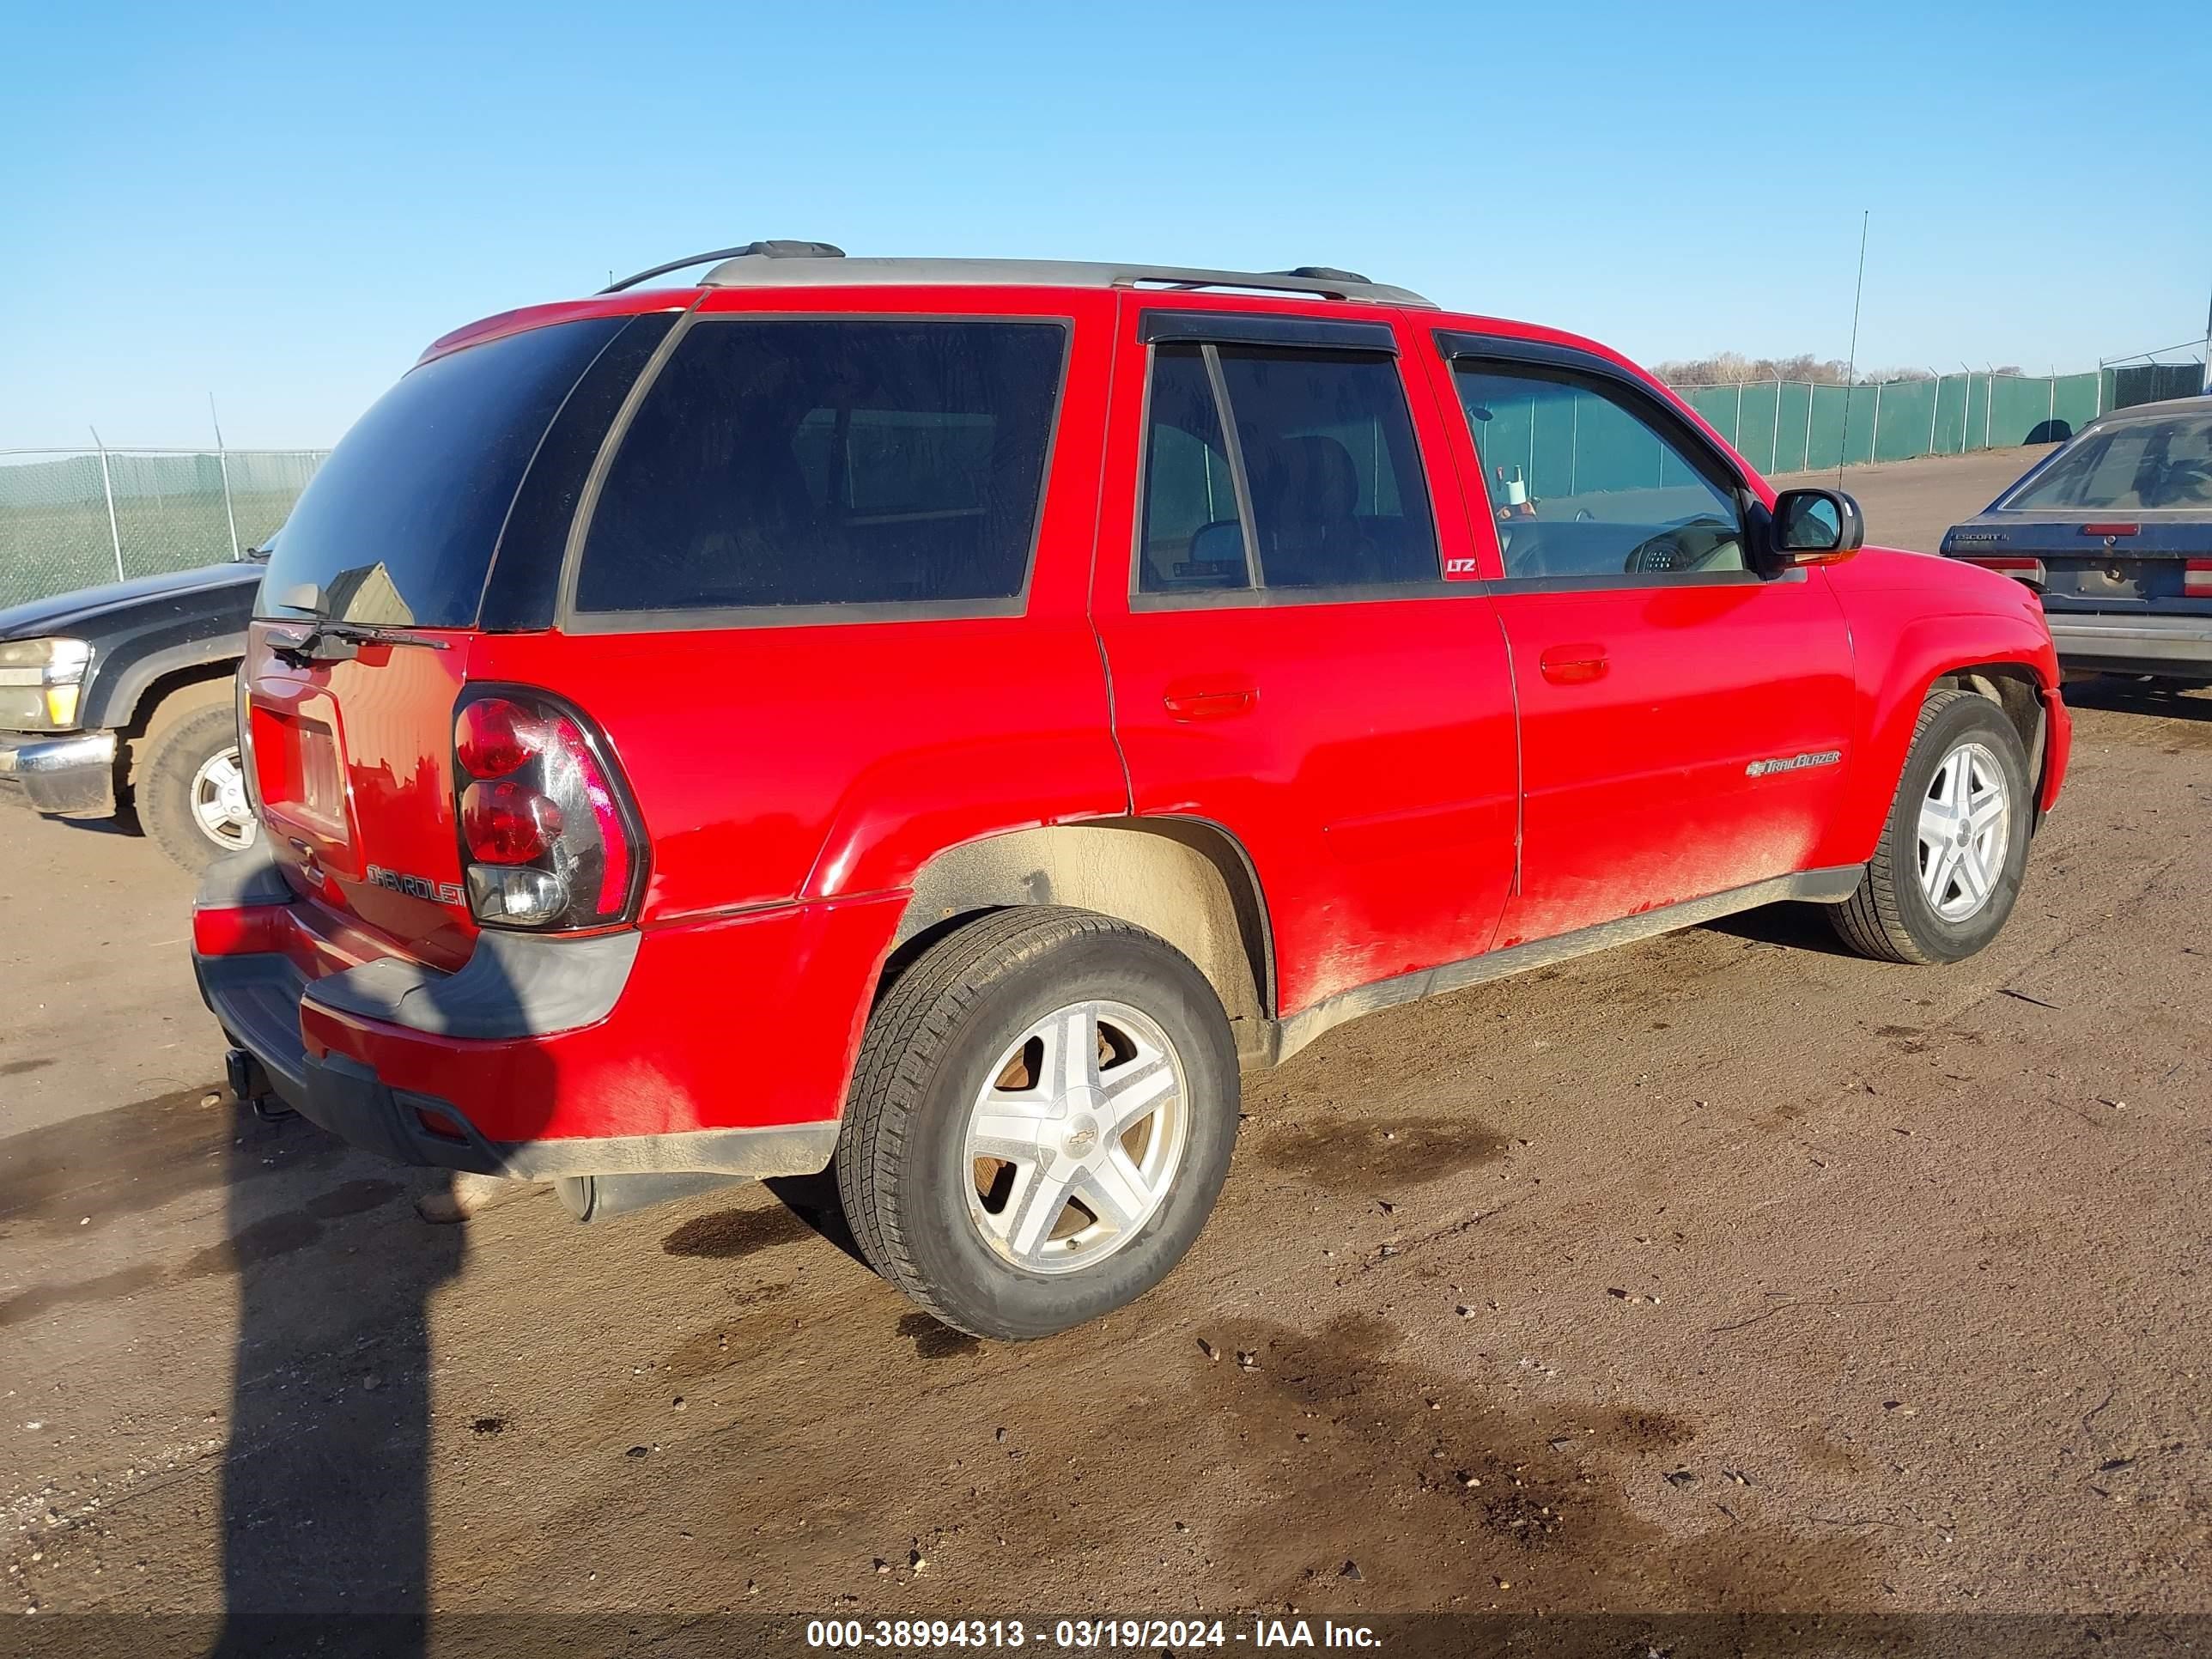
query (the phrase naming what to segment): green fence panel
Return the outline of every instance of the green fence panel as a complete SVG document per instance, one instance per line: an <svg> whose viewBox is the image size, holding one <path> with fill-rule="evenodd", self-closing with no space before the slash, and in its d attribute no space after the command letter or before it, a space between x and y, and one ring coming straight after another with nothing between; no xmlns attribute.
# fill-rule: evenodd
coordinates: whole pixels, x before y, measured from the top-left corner
<svg viewBox="0 0 2212 1659"><path fill-rule="evenodd" d="M1932 417L1929 453L1961 453L1968 447L1967 421L1972 376L1964 374L1942 377L1936 384L1936 397Z"/></svg>
<svg viewBox="0 0 2212 1659"><path fill-rule="evenodd" d="M1991 447L2005 447L2048 441L2041 437L2054 413L2053 386L2050 380L1999 376L1990 380L1990 414L1987 442Z"/></svg>
<svg viewBox="0 0 2212 1659"><path fill-rule="evenodd" d="M1838 466L2061 441L2117 404L2114 373L2108 371L2048 378L1996 376L1974 372L1852 386L1771 381L1676 388L1686 400L1753 465L1769 475L1828 470ZM2176 374L2202 372L2186 365Z"/></svg>
<svg viewBox="0 0 2212 1659"><path fill-rule="evenodd" d="M1940 399L1940 383L1934 380L1892 381L1875 387L1868 441L1871 459L1877 460L1901 460L1931 453Z"/></svg>
<svg viewBox="0 0 2212 1659"><path fill-rule="evenodd" d="M2171 398L2198 395L2207 390L2206 366L2195 361L2178 364L2152 363L2123 365L2103 371L2100 413Z"/></svg>
<svg viewBox="0 0 2212 1659"><path fill-rule="evenodd" d="M1778 387L1777 422L1778 440L1771 470L1780 474L1808 470L1810 425L1811 386L1799 382L1784 382Z"/></svg>
<svg viewBox="0 0 2212 1659"><path fill-rule="evenodd" d="M1778 383L1771 381L1749 383L1741 388L1741 416L1735 441L1735 447L1754 468L1773 471L1778 446Z"/></svg>
<svg viewBox="0 0 2212 1659"><path fill-rule="evenodd" d="M1738 411L1747 388L1734 384L1678 389L1694 410L1726 441L1741 449L1737 437Z"/></svg>
<svg viewBox="0 0 2212 1659"><path fill-rule="evenodd" d="M1812 407L1808 441L1807 470L1828 471L1844 464L1846 410L1851 400L1849 389L1839 386L1816 386L1811 388Z"/></svg>
<svg viewBox="0 0 2212 1659"><path fill-rule="evenodd" d="M2054 384L2053 418L2065 423L2064 436L2070 436L2094 420L2103 411L2102 376L2094 372L2057 377Z"/></svg>

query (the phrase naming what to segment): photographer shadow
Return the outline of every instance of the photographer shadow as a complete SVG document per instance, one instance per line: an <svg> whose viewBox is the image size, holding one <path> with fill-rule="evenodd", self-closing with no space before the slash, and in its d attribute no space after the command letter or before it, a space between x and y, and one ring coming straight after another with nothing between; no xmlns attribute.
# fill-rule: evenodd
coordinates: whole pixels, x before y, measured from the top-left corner
<svg viewBox="0 0 2212 1659"><path fill-rule="evenodd" d="M464 1226L425 1224L409 1202L438 1194L447 1179L346 1152L302 1116L265 1120L240 1104L233 1137L228 1239L198 1264L201 1271L235 1273L239 1320L220 1500L223 1622L212 1650L217 1656L425 1652L428 1644L433 1352L428 1307L438 1289L459 1273L467 1249ZM301 1176L268 1182L265 1159L305 1154Z"/></svg>

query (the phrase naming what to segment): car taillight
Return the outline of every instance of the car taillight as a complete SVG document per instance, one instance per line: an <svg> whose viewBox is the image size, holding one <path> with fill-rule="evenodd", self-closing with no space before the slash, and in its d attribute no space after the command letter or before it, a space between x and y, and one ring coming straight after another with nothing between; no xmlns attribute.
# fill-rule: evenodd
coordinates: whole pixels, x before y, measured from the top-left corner
<svg viewBox="0 0 2212 1659"><path fill-rule="evenodd" d="M2037 586L2045 583L2046 574L2043 561L2035 558L1978 556L1963 556L1960 562L1997 572Z"/></svg>
<svg viewBox="0 0 2212 1659"><path fill-rule="evenodd" d="M2133 537L2139 533L2140 525L2130 522L2094 522L2082 524L2078 532L2086 537L2115 538Z"/></svg>
<svg viewBox="0 0 2212 1659"><path fill-rule="evenodd" d="M248 663L241 663L234 678L233 701L240 750L240 763L249 809L258 823L263 811L252 727Z"/></svg>
<svg viewBox="0 0 2212 1659"><path fill-rule="evenodd" d="M2212 558L2191 558L2185 562L2184 589L2185 596L2192 598L2212 598Z"/></svg>
<svg viewBox="0 0 2212 1659"><path fill-rule="evenodd" d="M508 697L486 696L460 706L456 717L455 751L458 760L472 778L501 779L515 772L544 749L547 720Z"/></svg>
<svg viewBox="0 0 2212 1659"><path fill-rule="evenodd" d="M544 859L562 828L559 807L552 799L508 777L495 781L471 782L461 797L461 823L471 858L498 865L520 865Z"/></svg>
<svg viewBox="0 0 2212 1659"><path fill-rule="evenodd" d="M636 818L617 768L602 740L580 714L545 694L526 690L476 690L455 711L453 752L465 877L471 910L481 923L546 931L602 927L627 921L635 909L641 871Z"/></svg>

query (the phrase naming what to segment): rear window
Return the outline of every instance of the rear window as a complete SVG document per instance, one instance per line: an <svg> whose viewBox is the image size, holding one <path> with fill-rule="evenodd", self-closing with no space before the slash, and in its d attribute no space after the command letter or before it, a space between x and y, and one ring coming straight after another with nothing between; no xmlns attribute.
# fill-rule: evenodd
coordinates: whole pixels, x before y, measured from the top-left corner
<svg viewBox="0 0 2212 1659"><path fill-rule="evenodd" d="M2074 447L2061 453L2041 476L2004 503L2006 507L2090 511L2212 507L2212 416L2181 417L2124 422L2084 435Z"/></svg>
<svg viewBox="0 0 2212 1659"><path fill-rule="evenodd" d="M567 392L628 318L589 319L524 331L436 359L410 372L361 417L317 472L278 535L257 604L260 615L300 615L283 604L303 585L319 590L321 611L331 618L367 624L462 628L474 623L496 540L526 466Z"/></svg>
<svg viewBox="0 0 2212 1659"><path fill-rule="evenodd" d="M1066 328L1054 322L765 319L702 319L677 348L641 404L601 489L576 578L577 611L626 613L874 604L967 605L1016 599L1026 584L1066 345Z"/></svg>

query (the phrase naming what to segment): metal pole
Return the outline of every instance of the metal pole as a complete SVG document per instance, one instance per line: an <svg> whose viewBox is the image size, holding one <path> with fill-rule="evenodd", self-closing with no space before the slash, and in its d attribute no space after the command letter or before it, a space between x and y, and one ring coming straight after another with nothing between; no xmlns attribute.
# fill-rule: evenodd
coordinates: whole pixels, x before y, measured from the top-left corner
<svg viewBox="0 0 2212 1659"><path fill-rule="evenodd" d="M1883 387L1887 383L1877 382L1869 441L1869 463L1876 459L1878 448L1879 429L1879 418ZM1848 431L1848 416L1845 426Z"/></svg>
<svg viewBox="0 0 2212 1659"><path fill-rule="evenodd" d="M1731 443L1740 449L1741 441L1742 404L1744 383L1739 380L1736 385L1736 403L1734 428L1731 434Z"/></svg>
<svg viewBox="0 0 2212 1659"><path fill-rule="evenodd" d="M1844 413L1842 438L1839 444L1838 469L1838 488L1842 483L1843 469L1847 453L1853 386L1856 380L1856 349L1863 289L1864 265L1870 222L1870 210L1863 210L1862 244L1859 255L1854 302L1854 310L1845 387L1846 398ZM1877 419L1879 399L1879 387L1877 392Z"/></svg>
<svg viewBox="0 0 2212 1659"><path fill-rule="evenodd" d="M1981 447L1985 450L1990 447L1995 374L1992 372L1984 377L1984 441Z"/></svg>
<svg viewBox="0 0 2212 1659"><path fill-rule="evenodd" d="M1807 471L1814 470L1810 450L1810 440L1813 424L1815 386L1808 381L1807 385L1808 393L1808 405L1803 454L1802 463L1802 468Z"/></svg>
<svg viewBox="0 0 2212 1659"><path fill-rule="evenodd" d="M111 541L117 580L123 581L125 578L117 515L112 491L112 478L107 453L95 428L90 428L99 453L106 511L111 533Z"/></svg>
<svg viewBox="0 0 2212 1659"><path fill-rule="evenodd" d="M233 560L237 562L241 557L226 453L212 392L209 396L211 422L215 434Z"/></svg>
<svg viewBox="0 0 2212 1659"><path fill-rule="evenodd" d="M1925 453L1931 456L1936 453L1943 376L1939 374L1935 380L1931 405L1929 435Z"/></svg>

